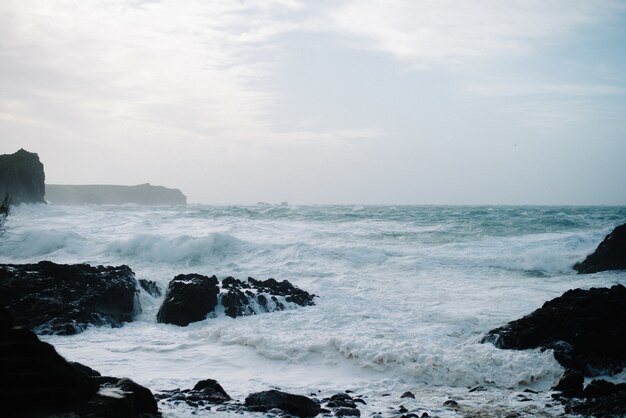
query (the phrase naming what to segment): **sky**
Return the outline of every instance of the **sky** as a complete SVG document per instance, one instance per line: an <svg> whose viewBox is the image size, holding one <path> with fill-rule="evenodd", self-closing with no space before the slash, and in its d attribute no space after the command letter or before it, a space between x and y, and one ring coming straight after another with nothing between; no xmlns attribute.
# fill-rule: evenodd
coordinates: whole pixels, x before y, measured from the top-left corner
<svg viewBox="0 0 626 418"><path fill-rule="evenodd" d="M282 0L249 1L223 0L1 0L0 5L0 155L23 149L40 154L49 184L153 184L182 189L192 203L243 204L288 202L294 204L357 204L626 205L626 1L530 0L376 0L314 1Z"/></svg>

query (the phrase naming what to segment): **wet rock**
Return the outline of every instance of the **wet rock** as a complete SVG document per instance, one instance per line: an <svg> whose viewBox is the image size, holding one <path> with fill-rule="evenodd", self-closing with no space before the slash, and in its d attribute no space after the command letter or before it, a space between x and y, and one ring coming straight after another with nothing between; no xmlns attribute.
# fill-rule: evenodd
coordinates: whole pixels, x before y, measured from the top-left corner
<svg viewBox="0 0 626 418"><path fill-rule="evenodd" d="M226 315L234 318L236 317L283 310L291 305L306 306L313 305L315 296L294 286L286 280L279 282L273 279L261 281L250 278L245 282L229 276L221 281L221 292L218 286L219 282L215 276L209 277L197 275L180 275L170 282L165 299L157 317L158 322L170 323L184 326L191 322L203 320L219 306L222 306ZM172 318L172 310L179 312L179 318ZM207 284L202 284L207 280L211 281ZM193 315L186 312L193 311Z"/></svg>
<svg viewBox="0 0 626 418"><path fill-rule="evenodd" d="M157 399L175 404L180 403L184 403L192 407L210 409L209 405L222 404L231 401L231 398L217 381L212 379L208 379L197 382L193 389L187 389L183 390L177 389L159 392L155 395ZM235 410L241 406L236 402L231 405L224 405L224 410Z"/></svg>
<svg viewBox="0 0 626 418"><path fill-rule="evenodd" d="M145 291L150 295L155 298L158 298L162 296L162 292L161 288L156 282L144 279L139 279L139 284L144 291Z"/></svg>
<svg viewBox="0 0 626 418"><path fill-rule="evenodd" d="M131 269L124 265L115 267L93 266L85 264L67 265L44 261L35 264L0 264L0 301L12 316L16 325L27 327L40 334L56 334L69 335L81 332L89 325L120 327L125 322L132 321L134 316L140 309L137 293L137 282Z"/></svg>
<svg viewBox="0 0 626 418"><path fill-rule="evenodd" d="M269 390L250 394L245 400L245 404L250 410L260 412L267 412L275 408L296 416L303 417L312 417L318 415L320 411L320 406L311 399L305 396L291 394L275 390Z"/></svg>
<svg viewBox="0 0 626 418"><path fill-rule="evenodd" d="M483 338L482 342L491 342L499 348L509 349L554 348L555 358L566 368L580 371L589 376L620 370L626 363L626 288L622 285L616 285L609 288L594 288L587 290L577 289L567 291L561 296L545 303L541 308L524 317L492 330Z"/></svg>
<svg viewBox="0 0 626 418"><path fill-rule="evenodd" d="M565 405L565 412L572 414L577 414L585 416L618 418L626 416L626 384L615 384L602 380L593 380L583 391L584 400L580 401L563 398L561 400Z"/></svg>
<svg viewBox="0 0 626 418"><path fill-rule="evenodd" d="M583 274L588 273L593 273L608 270L621 270L626 269L626 224L622 224L614 229L599 245L596 250L583 261L574 265L574 269Z"/></svg>
<svg viewBox="0 0 626 418"><path fill-rule="evenodd" d="M40 417L66 416L112 418L155 417L158 413L156 402L150 391L130 380L110 377L102 377L94 370L78 363L70 363L57 353L52 345L42 342L31 330L4 325L0 329L0 365L2 363L0 389L0 402L3 412L12 411L17 414L9 416Z"/></svg>
<svg viewBox="0 0 626 418"><path fill-rule="evenodd" d="M459 403L453 400L446 400L443 404L444 407L455 409L459 408Z"/></svg>
<svg viewBox="0 0 626 418"><path fill-rule="evenodd" d="M345 407L340 407L335 410L335 416L339 417L350 416L355 416L360 417L361 414L359 410L355 408Z"/></svg>
<svg viewBox="0 0 626 418"><path fill-rule="evenodd" d="M404 393L399 397L402 398L408 398L415 399L415 395L412 392L408 391Z"/></svg>
<svg viewBox="0 0 626 418"><path fill-rule="evenodd" d="M402 405L400 405L398 409L400 413L404 413L408 412L408 409Z"/></svg>
<svg viewBox="0 0 626 418"><path fill-rule="evenodd" d="M579 371L567 370L554 388L554 390L561 391L571 396L575 396L582 393L583 388L584 378L583 374Z"/></svg>
<svg viewBox="0 0 626 418"><path fill-rule="evenodd" d="M212 379L207 379L198 382L193 388L194 391L201 391L204 398L209 400L215 403L224 402L232 399L231 398L217 381Z"/></svg>
<svg viewBox="0 0 626 418"><path fill-rule="evenodd" d="M177 276L169 283L164 300L157 314L157 322L185 326L192 322L201 321L206 319L207 315L214 310L217 304L217 296L219 292L218 281L215 276L209 277L197 274L182 274Z"/></svg>

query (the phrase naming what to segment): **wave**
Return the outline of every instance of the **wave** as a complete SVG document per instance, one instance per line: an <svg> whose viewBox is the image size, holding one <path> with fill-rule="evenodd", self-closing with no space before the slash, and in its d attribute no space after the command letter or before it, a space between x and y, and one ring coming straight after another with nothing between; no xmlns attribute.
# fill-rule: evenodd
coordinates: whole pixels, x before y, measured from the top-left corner
<svg viewBox="0 0 626 418"><path fill-rule="evenodd" d="M53 255L61 251L72 254L79 254L87 243L87 239L75 232L54 230L29 229L18 234L13 234L2 242L2 255L19 259L40 257Z"/></svg>
<svg viewBox="0 0 626 418"><path fill-rule="evenodd" d="M105 251L121 258L161 263L169 263L195 265L211 261L220 261L240 254L253 248L252 244L238 239L228 234L220 233L211 233L201 237L194 237L186 235L178 236L168 236L148 234L141 234L125 240L117 240L108 244Z"/></svg>

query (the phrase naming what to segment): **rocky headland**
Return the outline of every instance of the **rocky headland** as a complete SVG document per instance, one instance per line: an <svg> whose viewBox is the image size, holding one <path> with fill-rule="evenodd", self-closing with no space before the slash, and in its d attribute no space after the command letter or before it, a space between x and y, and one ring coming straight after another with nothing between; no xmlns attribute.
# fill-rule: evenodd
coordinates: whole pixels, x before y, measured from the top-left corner
<svg viewBox="0 0 626 418"><path fill-rule="evenodd" d="M111 204L166 205L184 205L188 202L186 196L178 189L173 189L160 186L154 186L147 183L133 186L109 185L69 185L47 184L46 187L45 198L49 203L62 205Z"/></svg>
<svg viewBox="0 0 626 418"><path fill-rule="evenodd" d="M0 155L0 200L8 193L13 204L30 203L45 203L44 197L45 193L45 180L44 167L37 154L21 149L15 153Z"/></svg>

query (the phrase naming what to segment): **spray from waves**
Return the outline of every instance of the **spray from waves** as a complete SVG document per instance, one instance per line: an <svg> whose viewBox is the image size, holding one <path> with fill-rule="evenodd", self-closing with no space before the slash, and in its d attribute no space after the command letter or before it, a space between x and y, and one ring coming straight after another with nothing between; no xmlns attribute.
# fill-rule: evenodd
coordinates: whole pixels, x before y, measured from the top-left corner
<svg viewBox="0 0 626 418"><path fill-rule="evenodd" d="M2 256L9 257L17 260L41 257L49 257L60 253L73 254L78 254L84 250L84 247L88 245L87 239L77 233L71 231L53 230L38 229L36 230L30 229L18 234L13 234L2 242Z"/></svg>
<svg viewBox="0 0 626 418"><path fill-rule="evenodd" d="M575 232L556 234L536 234L516 237L490 238L478 241L443 245L425 250L424 255L429 257L437 267L450 266L473 268L483 268L487 267L509 271L518 271L540 275L555 275L573 273L572 266L593 251L607 232L603 230L585 233Z"/></svg>
<svg viewBox="0 0 626 418"><path fill-rule="evenodd" d="M253 244L238 239L228 234L218 233L211 233L201 237L192 237L187 235L177 236L167 236L148 234L141 234L125 240L116 240L108 244L105 251L113 254L123 259L130 259L160 263L195 265L212 261L221 261L255 249Z"/></svg>

